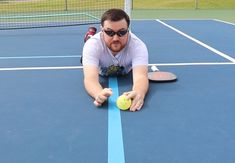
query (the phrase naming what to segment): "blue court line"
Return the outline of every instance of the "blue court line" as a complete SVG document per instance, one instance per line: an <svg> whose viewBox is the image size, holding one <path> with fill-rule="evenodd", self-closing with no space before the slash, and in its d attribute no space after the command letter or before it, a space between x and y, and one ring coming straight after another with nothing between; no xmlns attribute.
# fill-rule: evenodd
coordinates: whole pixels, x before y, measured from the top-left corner
<svg viewBox="0 0 235 163"><path fill-rule="evenodd" d="M110 96L108 103L108 163L125 163L124 149L123 145L122 128L120 111L116 106L116 99L117 99L119 95L117 78L115 77L110 77L109 80L109 87L112 88L113 93L112 96Z"/></svg>

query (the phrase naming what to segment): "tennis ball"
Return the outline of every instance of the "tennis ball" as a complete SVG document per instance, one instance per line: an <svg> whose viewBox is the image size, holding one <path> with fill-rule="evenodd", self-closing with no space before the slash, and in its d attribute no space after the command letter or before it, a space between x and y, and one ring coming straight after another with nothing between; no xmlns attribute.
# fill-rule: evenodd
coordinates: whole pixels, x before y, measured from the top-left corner
<svg viewBox="0 0 235 163"><path fill-rule="evenodd" d="M130 108L132 102L131 99L127 99L126 95L122 95L120 96L119 96L116 102L117 107L122 110L126 110Z"/></svg>

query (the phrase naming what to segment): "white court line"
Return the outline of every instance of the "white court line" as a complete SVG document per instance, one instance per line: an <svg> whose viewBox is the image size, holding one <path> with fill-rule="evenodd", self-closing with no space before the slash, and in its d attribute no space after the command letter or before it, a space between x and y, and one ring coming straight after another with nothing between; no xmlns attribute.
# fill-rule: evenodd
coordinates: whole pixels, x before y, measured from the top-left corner
<svg viewBox="0 0 235 163"><path fill-rule="evenodd" d="M67 56L26 56L12 57L0 57L0 61L2 58L2 60L7 59L42 59L57 58L77 58L82 56L80 55L69 55Z"/></svg>
<svg viewBox="0 0 235 163"><path fill-rule="evenodd" d="M149 64L149 66L154 66L152 65L161 66L198 66L209 65L207 66L212 65L235 65L235 63L231 62L201 62L203 63L197 62L199 63L163 63Z"/></svg>
<svg viewBox="0 0 235 163"><path fill-rule="evenodd" d="M19 71L36 70L66 70L77 69L81 69L84 67L82 66L58 66L54 67L12 67L4 68L0 68L0 71ZM162 63L150 64L147 66L154 66L152 65L161 66L191 66L214 65L235 65L235 63L229 62L209 62L205 63Z"/></svg>
<svg viewBox="0 0 235 163"><path fill-rule="evenodd" d="M167 27L182 35L191 40L204 47L217 54L220 56L225 58L234 63L235 63L235 59L224 53L204 43L190 36L175 28L163 22L158 19L155 20Z"/></svg>
<svg viewBox="0 0 235 163"><path fill-rule="evenodd" d="M84 67L80 66L63 66L59 67L20 67L4 68L0 68L0 71L16 71L31 70L59 70L74 69L81 69Z"/></svg>
<svg viewBox="0 0 235 163"><path fill-rule="evenodd" d="M217 19L212 19L215 21L221 22L226 24L233 25L235 26L235 24L230 22L225 21Z"/></svg>
<svg viewBox="0 0 235 163"><path fill-rule="evenodd" d="M198 18L189 18L191 19L187 18L175 18L171 19L165 18L160 19L163 20L179 20L186 21L184 20L193 21L204 21L213 20L209 18L208 19L204 18L206 19ZM158 18L157 20L159 20ZM155 18L155 20L156 20L156 19Z"/></svg>

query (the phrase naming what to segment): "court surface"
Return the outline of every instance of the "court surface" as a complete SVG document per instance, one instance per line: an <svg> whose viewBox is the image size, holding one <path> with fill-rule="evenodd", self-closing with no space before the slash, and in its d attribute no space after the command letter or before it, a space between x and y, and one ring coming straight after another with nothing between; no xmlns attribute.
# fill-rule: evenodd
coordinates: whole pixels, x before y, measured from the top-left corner
<svg viewBox="0 0 235 163"><path fill-rule="evenodd" d="M33 29L0 31L0 150L0 163L7 163L222 163L235 163L235 124L234 115L235 97L234 93L235 69L235 25L217 20L137 20L132 22L132 31L145 42L149 50L149 63L158 65L159 70L174 72L178 77L178 81L169 83L150 83L150 88L143 109L137 112L119 111L115 106L115 98L123 92L131 89L131 75L115 78L101 78L102 85L106 87L112 87L115 93L109 101L104 106L97 108L93 105L93 101L84 90L82 68L80 60L83 44L83 38L88 26Z"/></svg>

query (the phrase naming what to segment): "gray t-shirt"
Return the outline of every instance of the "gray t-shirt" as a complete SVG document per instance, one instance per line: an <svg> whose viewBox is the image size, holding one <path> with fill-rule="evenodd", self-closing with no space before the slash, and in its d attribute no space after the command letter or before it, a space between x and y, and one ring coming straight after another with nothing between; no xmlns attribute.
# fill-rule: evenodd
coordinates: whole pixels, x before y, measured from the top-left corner
<svg viewBox="0 0 235 163"><path fill-rule="evenodd" d="M131 70L134 66L141 65L148 65L148 51L146 46L137 36L130 32L129 33L128 41L127 44L124 49L122 49L119 53L114 56L112 54L109 48L106 46L104 41L101 36L102 32L99 32L88 40L85 44L83 50L83 65L92 65L98 67L100 75L106 76L115 75L122 75L126 74L131 71Z"/></svg>

